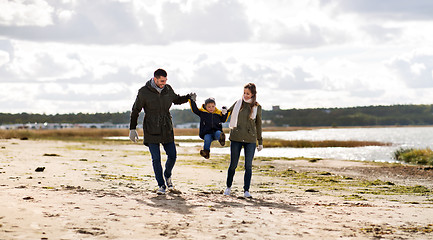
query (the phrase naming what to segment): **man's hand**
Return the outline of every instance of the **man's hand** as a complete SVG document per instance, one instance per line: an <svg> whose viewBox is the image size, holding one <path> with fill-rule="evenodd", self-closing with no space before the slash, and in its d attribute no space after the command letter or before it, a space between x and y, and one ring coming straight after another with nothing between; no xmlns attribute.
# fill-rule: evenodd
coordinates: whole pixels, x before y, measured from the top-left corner
<svg viewBox="0 0 433 240"><path fill-rule="evenodd" d="M129 135L130 140L134 142L138 142L136 141L139 140L139 136L137 131L135 130L137 129L131 129Z"/></svg>
<svg viewBox="0 0 433 240"><path fill-rule="evenodd" d="M190 93L189 96L191 100L195 102L196 101L196 97L197 97L196 93Z"/></svg>
<svg viewBox="0 0 433 240"><path fill-rule="evenodd" d="M263 149L263 145L259 145L258 144L257 149L259 152Z"/></svg>
<svg viewBox="0 0 433 240"><path fill-rule="evenodd" d="M223 106L221 111L223 115L227 114L227 107L225 106Z"/></svg>

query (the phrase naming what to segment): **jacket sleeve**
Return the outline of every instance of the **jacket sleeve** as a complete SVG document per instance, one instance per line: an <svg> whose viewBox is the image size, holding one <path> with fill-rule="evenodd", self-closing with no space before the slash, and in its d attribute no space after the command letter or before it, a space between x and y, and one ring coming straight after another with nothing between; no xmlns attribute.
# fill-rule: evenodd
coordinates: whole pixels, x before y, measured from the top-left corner
<svg viewBox="0 0 433 240"><path fill-rule="evenodd" d="M262 132L262 110L260 105L258 105L257 108L257 115L255 120L257 135L258 145L263 145Z"/></svg>
<svg viewBox="0 0 433 240"><path fill-rule="evenodd" d="M227 113L220 116L221 123L222 122L226 122L230 114L228 111Z"/></svg>
<svg viewBox="0 0 433 240"><path fill-rule="evenodd" d="M132 108L130 118L130 125L129 129L136 129L137 125L138 118L140 113L144 106L144 98L140 91L138 93L135 101Z"/></svg>
<svg viewBox="0 0 433 240"><path fill-rule="evenodd" d="M174 104L178 105L188 102L188 101L190 98L189 94L181 96L176 94L176 96L174 100L173 101Z"/></svg>
<svg viewBox="0 0 433 240"><path fill-rule="evenodd" d="M171 86L168 84L164 86L168 88L169 88L169 93L173 95L172 100L173 98L172 102L177 105L179 105L188 102L189 98L190 100L190 96L189 94L181 96L175 93Z"/></svg>
<svg viewBox="0 0 433 240"><path fill-rule="evenodd" d="M194 101L191 99L187 100L189 101L191 108L192 112L199 116L200 116L200 111L197 106L195 102L196 101Z"/></svg>
<svg viewBox="0 0 433 240"><path fill-rule="evenodd" d="M228 113L231 113L233 110L236 103L236 102L228 109Z"/></svg>
<svg viewBox="0 0 433 240"><path fill-rule="evenodd" d="M236 101L227 111L226 118L224 122L226 122L231 115L232 112L236 103Z"/></svg>

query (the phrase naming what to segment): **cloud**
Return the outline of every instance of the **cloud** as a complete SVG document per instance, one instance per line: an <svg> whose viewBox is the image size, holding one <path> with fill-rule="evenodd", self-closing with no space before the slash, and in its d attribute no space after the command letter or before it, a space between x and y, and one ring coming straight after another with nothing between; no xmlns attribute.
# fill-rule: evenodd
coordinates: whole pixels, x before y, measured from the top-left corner
<svg viewBox="0 0 433 240"><path fill-rule="evenodd" d="M14 59L14 48L10 40L2 39L0 39L0 50L2 50L8 54L8 62L13 61ZM0 66L2 65L1 63Z"/></svg>
<svg viewBox="0 0 433 240"><path fill-rule="evenodd" d="M252 34L243 6L235 0L223 0L219 1L214 1L202 6L198 4L198 0L189 11L183 10L181 4L168 2L163 4L162 9L163 16L162 20L163 24L163 37L169 41L180 41L189 40L203 42L235 42L248 40Z"/></svg>
<svg viewBox="0 0 433 240"><path fill-rule="evenodd" d="M407 86L413 88L433 88L433 53L428 53L424 51L417 52L416 51L407 56L403 56L397 57L390 61L387 66L394 72L399 79L406 83Z"/></svg>
<svg viewBox="0 0 433 240"><path fill-rule="evenodd" d="M35 98L42 100L57 101L88 102L111 101L124 100L126 95L127 96L131 95L129 89L125 86L120 85L108 84L104 86L98 86L86 84L82 84L81 86L73 85L61 85L54 87L51 85L44 84L39 86L39 91Z"/></svg>
<svg viewBox="0 0 433 240"><path fill-rule="evenodd" d="M30 1L18 0L12 1L0 1L0 9L2 9L0 16L0 25L13 26L37 26L41 27L51 25L52 23L52 18L53 8L46 2L42 0L34 0Z"/></svg>
<svg viewBox="0 0 433 240"><path fill-rule="evenodd" d="M196 69L192 75L191 82L187 85L196 88L208 88L210 89L218 87L224 87L232 85L230 79L229 81L230 76L229 72L222 62L217 62L215 63L211 63L205 64Z"/></svg>
<svg viewBox="0 0 433 240"><path fill-rule="evenodd" d="M50 19L42 23L33 15L19 14L27 18L22 20L23 24L15 24L16 20L6 17L0 23L0 35L17 39L37 41L50 41L89 44L149 44L164 45L169 43L181 41L213 42L235 42L247 40L251 37L252 32L242 5L235 0L225 0L205 3L198 1L193 1L188 12L181 3L163 2L160 12L149 12L149 2L140 7L132 2L128 2L116 0L107 1L101 0L84 1L82 0L74 1L75 4L49 1L50 5L42 0L37 0L38 5L34 5L32 1L24 1L19 4L20 8L29 11L34 8L39 9L50 9L44 10L45 18ZM162 28L157 21L157 17L161 18ZM12 8L14 4L9 1L7 7Z"/></svg>
<svg viewBox="0 0 433 240"><path fill-rule="evenodd" d="M295 67L295 68L291 70L291 73L281 76L281 79L279 84L279 88L289 90L299 90L316 89L320 89L323 87L321 83L313 78L313 75L305 71L303 68L299 67Z"/></svg>
<svg viewBox="0 0 433 240"><path fill-rule="evenodd" d="M312 48L321 46L346 42L351 37L344 32L332 29L325 26L320 26L316 24L310 23L302 25L288 26L285 23L276 21L271 24L264 24L260 26L257 35L258 41L263 41L282 44L295 48Z"/></svg>
<svg viewBox="0 0 433 240"><path fill-rule="evenodd" d="M368 17L372 17L378 19L382 19L387 20L391 19L396 20L432 20L433 18L432 11L433 13L433 2L429 0L418 0L414 1L400 0L353 0L349 1L345 0L333 0L329 1L324 1L325 5L331 3L335 4L343 12L348 11Z"/></svg>
<svg viewBox="0 0 433 240"><path fill-rule="evenodd" d="M382 25L370 24L368 25L362 26L360 29L366 32L371 38L377 42L387 42L392 41L398 39L402 36L403 31L401 28L391 27L383 27Z"/></svg>
<svg viewBox="0 0 433 240"><path fill-rule="evenodd" d="M146 43L150 44L157 43L161 40L156 37L158 33L154 17L141 9L139 17L134 14L134 9L132 4L127 2L109 1L95 0L93 1L76 1L75 5L68 6L56 5L56 9L51 14L52 24L40 25L35 26L33 25L15 26L10 23L4 23L0 25L0 35L18 39L38 41L52 41L78 43L111 44ZM62 7L72 7L72 9L62 9Z"/></svg>
<svg viewBox="0 0 433 240"><path fill-rule="evenodd" d="M37 52L35 53L28 53L14 58L13 61L8 61L7 63L0 67L0 74L1 82L18 82L16 81L25 82L50 81L54 81L57 79L75 77L81 76L86 71L79 59L77 59L75 55L55 55L45 52Z"/></svg>

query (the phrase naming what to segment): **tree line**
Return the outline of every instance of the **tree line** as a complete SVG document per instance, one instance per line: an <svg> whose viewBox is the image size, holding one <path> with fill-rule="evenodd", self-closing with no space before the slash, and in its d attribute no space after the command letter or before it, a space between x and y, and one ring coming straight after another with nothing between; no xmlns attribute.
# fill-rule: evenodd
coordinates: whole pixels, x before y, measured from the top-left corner
<svg viewBox="0 0 433 240"><path fill-rule="evenodd" d="M263 110L262 115L265 126L363 126L386 125L433 125L433 104L429 105L402 105L380 106L351 107L347 108L322 108L300 109L289 109L285 110L277 108L270 110ZM130 111L125 112L109 113L80 113L58 114L53 115L21 113L17 114L5 113L0 113L0 125L9 124L44 123L107 123L120 124L129 123ZM175 109L171 111L174 125L188 123L199 122L199 118L188 109ZM142 112L138 121L141 123L143 118Z"/></svg>

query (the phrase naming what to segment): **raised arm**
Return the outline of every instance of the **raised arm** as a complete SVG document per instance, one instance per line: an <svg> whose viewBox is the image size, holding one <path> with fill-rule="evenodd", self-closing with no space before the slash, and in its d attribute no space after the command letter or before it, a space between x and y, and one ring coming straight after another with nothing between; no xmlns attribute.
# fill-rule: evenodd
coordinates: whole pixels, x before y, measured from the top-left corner
<svg viewBox="0 0 433 240"><path fill-rule="evenodd" d="M189 101L191 108L192 112L199 116L200 116L200 111L197 106L195 101L191 99L189 99Z"/></svg>

